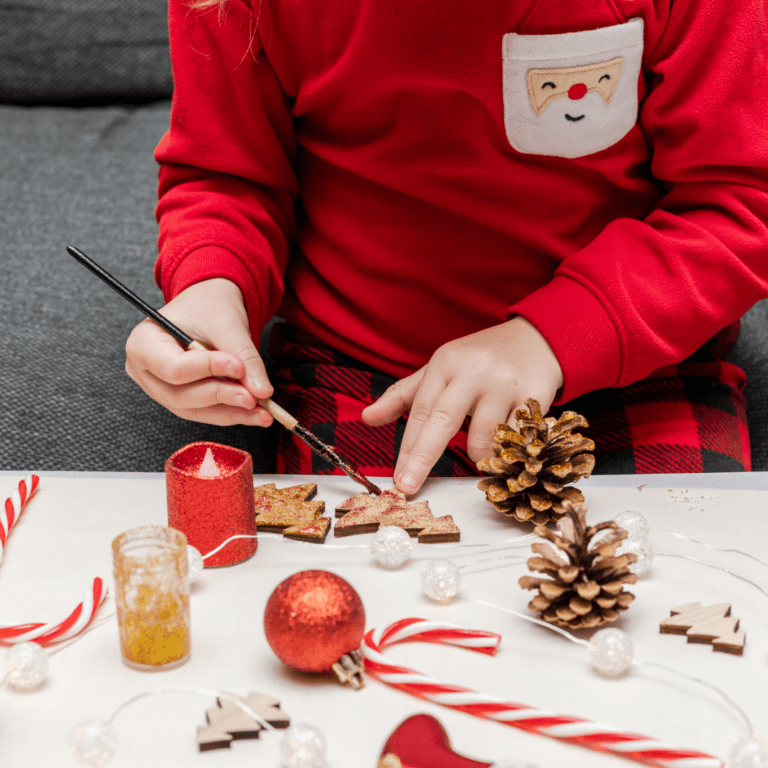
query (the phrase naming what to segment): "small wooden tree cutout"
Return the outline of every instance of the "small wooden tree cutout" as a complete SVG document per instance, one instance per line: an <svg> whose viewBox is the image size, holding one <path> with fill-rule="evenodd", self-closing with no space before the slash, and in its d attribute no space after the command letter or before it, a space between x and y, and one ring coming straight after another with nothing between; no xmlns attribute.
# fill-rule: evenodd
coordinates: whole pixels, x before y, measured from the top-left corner
<svg viewBox="0 0 768 768"><path fill-rule="evenodd" d="M206 710L208 726L198 726L197 738L200 752L219 748L230 747L232 740L239 739L258 738L260 732L265 727L249 715L234 702L221 697L217 699L218 707ZM245 697L235 697L265 721L275 728L287 728L291 722L289 718L279 707L279 701L269 696L256 692L251 692Z"/></svg>
<svg viewBox="0 0 768 768"><path fill-rule="evenodd" d="M736 632L739 626L739 619L730 616L731 606L728 602L703 608L698 601L671 609L671 617L660 622L660 632L664 634L683 634L687 636L688 642L712 644L714 650L738 655L742 655L746 637L744 632Z"/></svg>
<svg viewBox="0 0 768 768"><path fill-rule="evenodd" d="M274 483L254 487L256 522L258 531L279 532L286 538L316 543L324 543L331 526L331 518L322 516L325 506L325 501L310 501L317 493L317 484L306 484L277 489Z"/></svg>
<svg viewBox="0 0 768 768"><path fill-rule="evenodd" d="M380 526L396 526L404 529L412 537L418 537L419 543L459 542L461 532L450 515L435 517L429 507L428 501L408 502L405 494L396 489L384 490L380 495L373 497L366 493L359 493L345 500L337 506L335 512L338 519L334 528L334 536L339 537L350 535L376 532Z"/></svg>

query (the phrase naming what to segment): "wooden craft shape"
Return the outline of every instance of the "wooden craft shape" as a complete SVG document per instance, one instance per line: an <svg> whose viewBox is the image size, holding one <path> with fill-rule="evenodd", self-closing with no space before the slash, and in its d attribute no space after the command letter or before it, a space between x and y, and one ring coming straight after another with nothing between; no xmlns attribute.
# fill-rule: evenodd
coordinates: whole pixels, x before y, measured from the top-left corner
<svg viewBox="0 0 768 768"><path fill-rule="evenodd" d="M220 748L228 748L235 739L257 738L265 727L230 700L221 697L217 699L218 707L206 710L208 725L198 727L197 738L200 752ZM234 696L274 728L287 728L290 724L290 719L279 707L279 701L262 693L250 692L246 697Z"/></svg>
<svg viewBox="0 0 768 768"><path fill-rule="evenodd" d="M664 634L683 634L687 636L688 642L712 644L714 650L738 655L742 655L746 637L744 632L737 632L740 620L731 616L731 604L725 603L704 607L698 602L694 602L671 609L671 616L660 623L660 632Z"/></svg>
<svg viewBox="0 0 768 768"><path fill-rule="evenodd" d="M335 511L338 519L334 528L334 535L338 537L349 535L376 532L380 526L394 525L403 528L412 537L418 537L419 543L457 542L460 538L460 531L450 515L436 518L431 511L427 501L407 502L406 495L395 489L383 491L379 496L371 496L365 493L356 494L338 505Z"/></svg>
<svg viewBox="0 0 768 768"><path fill-rule="evenodd" d="M331 518L321 516L326 506L324 501L310 501L317 494L317 485L312 483L277 489L274 483L254 487L256 522L257 531L280 532L286 538L323 544L331 527Z"/></svg>

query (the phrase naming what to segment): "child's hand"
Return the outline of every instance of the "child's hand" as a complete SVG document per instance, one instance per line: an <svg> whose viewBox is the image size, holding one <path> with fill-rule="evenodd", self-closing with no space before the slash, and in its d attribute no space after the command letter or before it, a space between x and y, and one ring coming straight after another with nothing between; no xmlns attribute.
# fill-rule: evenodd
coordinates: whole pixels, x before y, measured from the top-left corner
<svg viewBox="0 0 768 768"><path fill-rule="evenodd" d="M186 333L217 351L184 350L176 340L151 320L144 320L133 331L126 342L126 372L150 397L177 415L188 420L220 425L240 424L266 426L272 424L272 417L257 404L257 399L270 397L273 391L257 349L252 341L242 295L235 284L222 277L198 283L186 289L161 309L161 313Z"/></svg>
<svg viewBox="0 0 768 768"><path fill-rule="evenodd" d="M550 346L536 328L523 318L517 317L510 321L448 343L438 349L425 367L391 386L379 400L363 410L363 419L372 426L380 426L396 419L411 409L394 473L395 484L403 492L413 494L419 489L450 440L458 431L467 415L471 416L468 438L468 453L473 462L491 454L490 445L495 426L509 420L511 413L529 397L537 398L545 414L563 383L561 368Z"/></svg>

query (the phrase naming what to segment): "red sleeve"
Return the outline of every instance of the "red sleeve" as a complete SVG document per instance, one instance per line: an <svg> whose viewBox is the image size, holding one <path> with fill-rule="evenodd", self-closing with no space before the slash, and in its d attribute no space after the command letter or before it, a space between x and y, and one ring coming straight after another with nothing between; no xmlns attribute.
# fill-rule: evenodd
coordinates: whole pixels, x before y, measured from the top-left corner
<svg viewBox="0 0 768 768"><path fill-rule="evenodd" d="M243 0L229 0L222 15L217 9L191 10L183 0L169 0L169 20L174 87L170 126L154 153L160 165L158 215L160 255L154 273L167 301L193 283L215 277L229 278L239 286L245 299L252 335L257 335L276 309L282 295L284 270L295 225L294 206L298 185L292 168L295 146L292 121L285 97L259 43L251 10Z"/></svg>
<svg viewBox="0 0 768 768"><path fill-rule="evenodd" d="M640 107L639 122L653 153L651 170L665 194L644 221L617 219L586 247L565 259L551 282L512 307L510 311L528 318L547 338L563 367L565 383L561 401L607 386L622 386L637 381L663 365L678 363L768 294L768 21L757 0L700 2L679 0L672 5L663 33L654 41L646 38L645 73L651 88Z"/></svg>

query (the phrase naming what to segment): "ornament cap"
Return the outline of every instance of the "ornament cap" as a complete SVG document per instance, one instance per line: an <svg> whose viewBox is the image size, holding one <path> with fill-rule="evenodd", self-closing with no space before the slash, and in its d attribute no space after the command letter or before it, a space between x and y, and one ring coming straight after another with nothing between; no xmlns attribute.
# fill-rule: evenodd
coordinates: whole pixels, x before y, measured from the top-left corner
<svg viewBox="0 0 768 768"><path fill-rule="evenodd" d="M365 680L362 673L364 666L364 662L362 654L359 649L355 649L341 656L339 660L332 665L332 669L341 683L349 686L354 690L359 690L365 686Z"/></svg>

